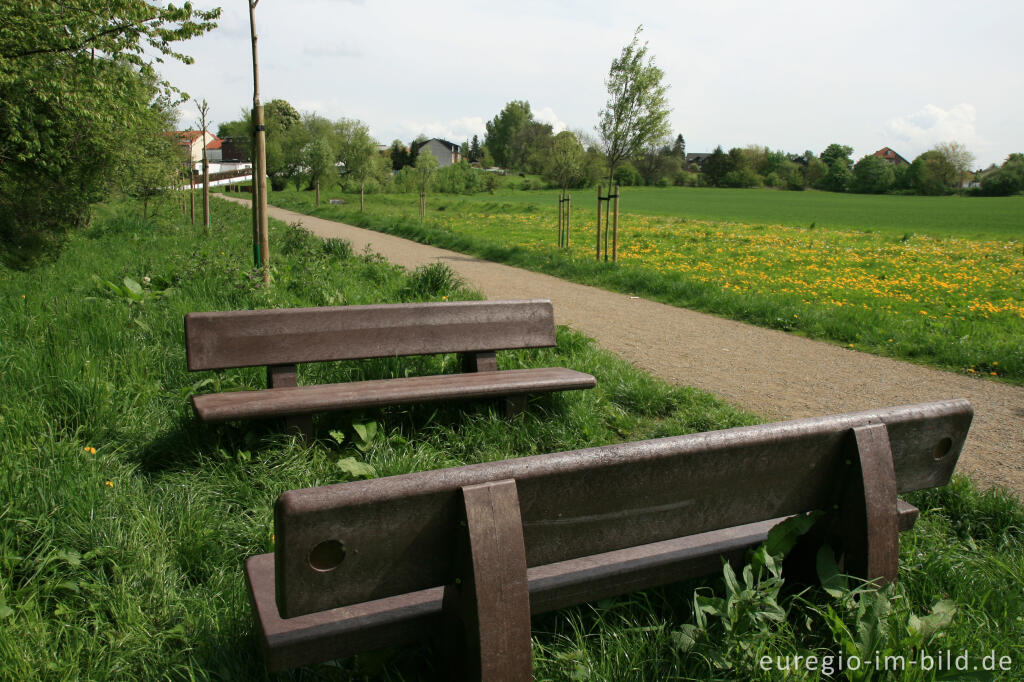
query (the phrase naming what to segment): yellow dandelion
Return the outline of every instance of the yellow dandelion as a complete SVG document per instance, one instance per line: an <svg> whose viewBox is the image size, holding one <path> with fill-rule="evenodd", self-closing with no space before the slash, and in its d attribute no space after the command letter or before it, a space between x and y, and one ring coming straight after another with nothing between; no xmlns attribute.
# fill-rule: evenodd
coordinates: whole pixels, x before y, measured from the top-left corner
<svg viewBox="0 0 1024 682"><path fill-rule="evenodd" d="M992 364L994 366L998 366L998 361L993 361Z"/></svg>
<svg viewBox="0 0 1024 682"><path fill-rule="evenodd" d="M114 483L112 481L108 480L106 481L105 482L105 486L112 488L114 487Z"/></svg>
<svg viewBox="0 0 1024 682"><path fill-rule="evenodd" d="M973 374L975 373L975 369L971 368L967 370L968 372Z"/></svg>
<svg viewBox="0 0 1024 682"><path fill-rule="evenodd" d="M890 338L888 340L889 343L892 343L894 339Z"/></svg>
<svg viewBox="0 0 1024 682"><path fill-rule="evenodd" d="M998 373L994 371L991 371L990 374L992 376L998 376Z"/></svg>
<svg viewBox="0 0 1024 682"><path fill-rule="evenodd" d="M848 344L849 349L854 347L854 344L850 343L852 344Z"/></svg>
<svg viewBox="0 0 1024 682"><path fill-rule="evenodd" d="M91 454L96 454L96 451L97 452L95 448L90 446L87 446L83 448L84 452Z"/></svg>

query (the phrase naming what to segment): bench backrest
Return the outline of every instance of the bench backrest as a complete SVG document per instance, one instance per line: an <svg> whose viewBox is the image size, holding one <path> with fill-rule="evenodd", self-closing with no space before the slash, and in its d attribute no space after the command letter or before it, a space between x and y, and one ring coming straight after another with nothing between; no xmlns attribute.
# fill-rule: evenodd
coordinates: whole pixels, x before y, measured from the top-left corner
<svg viewBox="0 0 1024 682"><path fill-rule="evenodd" d="M452 576L460 495L463 486L508 479L516 480L525 540L527 565L531 567L824 508L832 504L856 426L885 423L891 444L898 493L944 485L953 472L974 412L966 400L949 401L739 428L465 466L287 492L280 496L275 507L275 562L278 608L285 618L446 584Z"/></svg>
<svg viewBox="0 0 1024 682"><path fill-rule="evenodd" d="M356 306L190 313L185 316L187 362L189 371L442 353L474 352L555 346L553 309L549 300L516 300L370 305Z"/></svg>

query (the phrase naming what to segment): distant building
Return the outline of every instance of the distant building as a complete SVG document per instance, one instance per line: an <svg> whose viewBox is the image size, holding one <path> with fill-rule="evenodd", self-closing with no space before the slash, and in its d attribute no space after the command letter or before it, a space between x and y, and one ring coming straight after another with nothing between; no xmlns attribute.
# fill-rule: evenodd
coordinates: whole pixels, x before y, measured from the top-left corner
<svg viewBox="0 0 1024 682"><path fill-rule="evenodd" d="M705 163L712 155L711 153L690 153L685 155L685 161L687 165L694 164L702 171Z"/></svg>
<svg viewBox="0 0 1024 682"><path fill-rule="evenodd" d="M208 158L212 160L214 149L219 153L221 142L217 136L207 130L204 135L203 131L193 130L186 131L177 131L170 133L175 139L177 143L185 152L193 163L201 160L205 140L205 146L208 152Z"/></svg>
<svg viewBox="0 0 1024 682"><path fill-rule="evenodd" d="M433 138L419 146L416 152L417 155L424 150L428 150L438 161L440 167L444 167L458 163L461 158L460 150L460 146L445 140L437 138Z"/></svg>
<svg viewBox="0 0 1024 682"><path fill-rule="evenodd" d="M876 152L872 155L881 158L894 166L909 165L910 162L889 147L884 147Z"/></svg>

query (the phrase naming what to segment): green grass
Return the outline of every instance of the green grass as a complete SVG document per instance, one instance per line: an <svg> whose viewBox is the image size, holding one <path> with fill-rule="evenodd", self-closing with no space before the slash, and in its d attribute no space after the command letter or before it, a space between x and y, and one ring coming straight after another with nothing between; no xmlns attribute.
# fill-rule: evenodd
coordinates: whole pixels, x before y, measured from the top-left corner
<svg viewBox="0 0 1024 682"><path fill-rule="evenodd" d="M722 222L623 213L619 225L619 264L594 261L594 207L575 206L572 249L560 250L555 247L554 206L436 195L428 199L428 219L419 221L413 196L374 195L363 213L353 200L343 206L324 205L314 209L308 193L290 191L273 194L270 201L286 208L343 221L580 282L824 340L876 354L905 359L965 374L1024 384L1024 351L1020 331L1024 313L1024 258L1020 243L873 232ZM917 197L881 197L900 201Z"/></svg>
<svg viewBox="0 0 1024 682"><path fill-rule="evenodd" d="M0 626L0 680L255 680L268 678L251 635L253 623L241 566L245 557L272 549L272 504L281 491L349 479L353 458L381 476L607 443L755 423L758 417L736 411L705 393L665 384L602 351L581 335L559 328L557 349L499 353L501 367L564 365L596 375L598 389L532 398L523 421L507 422L489 405L398 407L318 418L318 432L344 431L345 446L326 439L307 446L281 434L279 423L197 424L187 399L196 390L261 387L259 369L190 374L185 369L182 316L190 311L471 298L478 296L438 269L407 273L370 254L353 254L344 242L321 242L296 229L271 223L275 278L268 291L250 269L249 216L243 209L217 202L212 237L179 224L170 205L145 222L131 205L107 207L87 232L73 237L59 261L30 272L0 271ZM533 646L537 679L774 679L747 666L751 652L826 652L855 644L860 605L880 603L876 597L773 594L770 579L735 597L742 618L709 614L704 628L694 631L694 588L703 599L729 595L718 577L551 613L535 620ZM1004 493L979 493L963 478L949 488L914 496L924 511L916 529L901 540L901 583L884 596L892 611L876 619L879 647L931 651L948 648L1013 655L1015 668L1000 679L1018 679L1024 663L1024 538L1024 508ZM284 679L421 679L432 669L433 653L427 646L360 656L283 675ZM454 357L438 357L320 365L302 376L316 382L454 370ZM917 639L906 633L911 613L924 617L942 597L954 601L957 614L936 636ZM354 424L375 422L378 435L360 443ZM782 621L764 620L774 599L787 615Z"/></svg>
<svg viewBox="0 0 1024 682"><path fill-rule="evenodd" d="M815 191L794 192L756 189L626 187L621 189L620 211L645 215L656 215L705 220L805 227L815 223L816 227L849 230L873 231L891 235L920 234L929 236L1024 241L1024 196L983 198L948 196L939 197L844 194ZM502 202L518 205L554 206L558 191L505 191L493 195L481 194L459 198L474 203ZM596 205L596 189L571 191L575 205L592 211L591 204Z"/></svg>

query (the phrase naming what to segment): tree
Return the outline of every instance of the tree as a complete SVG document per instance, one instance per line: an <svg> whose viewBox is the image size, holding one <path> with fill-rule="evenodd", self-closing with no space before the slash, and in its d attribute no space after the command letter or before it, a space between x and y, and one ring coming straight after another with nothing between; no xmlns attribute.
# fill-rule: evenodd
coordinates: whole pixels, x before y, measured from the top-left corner
<svg viewBox="0 0 1024 682"><path fill-rule="evenodd" d="M480 142L478 136L474 134L470 143L469 156L469 160L472 162L479 161L482 155Z"/></svg>
<svg viewBox="0 0 1024 682"><path fill-rule="evenodd" d="M327 184L334 180L337 174L335 163L335 153L332 149L328 137L324 135L315 135L305 146L303 150L303 159L305 168L308 173L310 183L315 189L315 204L319 206L321 184Z"/></svg>
<svg viewBox="0 0 1024 682"><path fill-rule="evenodd" d="M879 194L888 191L894 184L895 174L892 164L875 155L868 155L861 158L854 166L850 188L852 192L871 194Z"/></svg>
<svg viewBox="0 0 1024 682"><path fill-rule="evenodd" d="M506 104L502 111L486 124L486 132L484 143L497 165L508 168L513 168L514 161L511 146L513 140L522 127L534 119L528 102L515 100Z"/></svg>
<svg viewBox="0 0 1024 682"><path fill-rule="evenodd" d="M853 151L852 147L833 143L828 146L820 155L820 160L827 166L828 170L815 186L819 189L837 192L845 192L852 180L852 160L850 156Z"/></svg>
<svg viewBox="0 0 1024 682"><path fill-rule="evenodd" d="M431 180L439 166L439 162L429 150L424 150L417 155L415 170L415 178L416 186L419 191L420 199L420 218L425 217L425 196Z"/></svg>
<svg viewBox="0 0 1024 682"><path fill-rule="evenodd" d="M551 125L530 120L519 128L509 141L510 167L533 173L538 173L542 172L544 160L553 142L553 129Z"/></svg>
<svg viewBox="0 0 1024 682"><path fill-rule="evenodd" d="M957 189L958 193L962 192L965 178L975 160L975 156L961 143L954 141L938 144L934 149L942 154L950 168L952 168L956 178Z"/></svg>
<svg viewBox="0 0 1024 682"><path fill-rule="evenodd" d="M360 210L364 209L365 184L367 180L379 174L379 165L375 160L380 157L377 151L377 144L370 135L368 126L361 121L349 119L341 119L335 123L335 133L339 143L338 158L345 166L346 172L359 181L360 185Z"/></svg>
<svg viewBox="0 0 1024 682"><path fill-rule="evenodd" d="M564 192L571 187L577 187L585 178L585 153L582 146L573 133L564 131L555 136L549 153L547 157L543 175L546 181L558 187Z"/></svg>
<svg viewBox="0 0 1024 682"><path fill-rule="evenodd" d="M154 103L162 97L173 104L181 93L157 78L151 64L162 58L192 61L174 49L174 43L200 35L213 28L221 10L198 11L188 4L178 7L137 0L121 0L115 4L99 0L67 0L63 2L9 2L0 4L0 246L0 259L14 267L29 267L41 258L55 253L68 230L88 223L90 204L106 197L117 184L120 172L130 173L139 161L123 143L151 127Z"/></svg>
<svg viewBox="0 0 1024 682"><path fill-rule="evenodd" d="M677 157L681 162L685 162L686 148L684 138L682 134L678 134L672 146L672 154Z"/></svg>
<svg viewBox="0 0 1024 682"><path fill-rule="evenodd" d="M389 155L392 166L392 170L397 171L410 164L409 154L402 140L394 139L389 149Z"/></svg>
<svg viewBox="0 0 1024 682"><path fill-rule="evenodd" d="M956 169L942 153L934 149L925 152L917 157L912 163L909 172L910 181L912 186L918 194L935 196L947 193L949 187L955 182L956 174Z"/></svg>
<svg viewBox="0 0 1024 682"><path fill-rule="evenodd" d="M646 144L671 134L668 119L670 112L666 96L667 86L662 84L663 71L654 64L653 57L647 59L647 42L640 46L639 41L642 25L636 31L632 40L612 62L606 83L609 98L604 109L599 112L599 123L597 127L608 164L608 177L611 184L615 167L624 160L632 156Z"/></svg>
<svg viewBox="0 0 1024 682"><path fill-rule="evenodd" d="M136 137L132 140L131 151L136 160L132 166L117 174L119 186L122 192L143 202L143 219L148 218L150 201L180 182L181 167L180 148L172 134L176 123L176 117L168 99L160 97L150 105L150 114L134 128ZM192 163L188 163L190 173Z"/></svg>
<svg viewBox="0 0 1024 682"><path fill-rule="evenodd" d="M703 166L703 173L707 184L717 187L722 185L724 179L727 174L735 169L735 163L731 156L725 153L721 145L718 145L706 160Z"/></svg>

